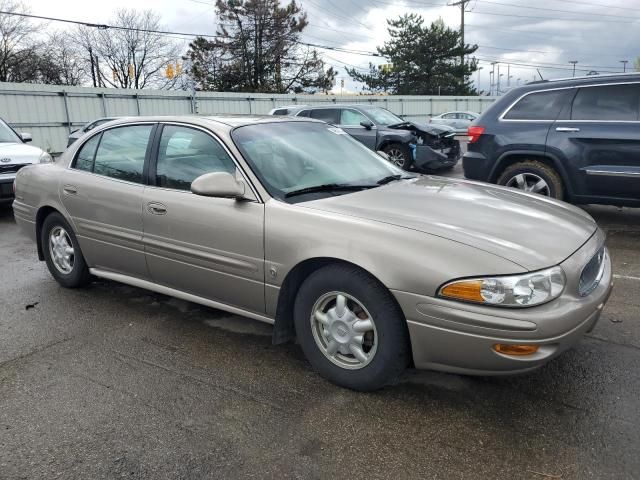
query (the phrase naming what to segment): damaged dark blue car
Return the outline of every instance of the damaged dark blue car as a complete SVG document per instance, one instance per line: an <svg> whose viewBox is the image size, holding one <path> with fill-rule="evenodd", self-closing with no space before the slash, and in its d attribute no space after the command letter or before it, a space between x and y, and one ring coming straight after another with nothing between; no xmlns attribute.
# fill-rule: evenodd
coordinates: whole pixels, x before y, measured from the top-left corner
<svg viewBox="0 0 640 480"><path fill-rule="evenodd" d="M372 150L384 152L390 161L406 170L436 171L451 168L456 165L461 156L460 142L455 138L455 130L451 127L443 125L419 123L404 120L386 109L372 105L352 104L333 104L328 106L292 106L275 108L270 114L308 117L324 121L338 126Z"/></svg>

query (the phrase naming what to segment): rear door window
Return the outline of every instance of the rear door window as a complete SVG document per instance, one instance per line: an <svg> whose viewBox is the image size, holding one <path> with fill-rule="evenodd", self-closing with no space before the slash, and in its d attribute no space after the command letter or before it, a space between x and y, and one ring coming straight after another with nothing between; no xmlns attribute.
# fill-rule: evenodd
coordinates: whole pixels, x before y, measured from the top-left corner
<svg viewBox="0 0 640 480"><path fill-rule="evenodd" d="M101 135L99 134L90 139L82 146L77 154L74 166L75 169L91 172L93 171L94 160L96 151Z"/></svg>
<svg viewBox="0 0 640 480"><path fill-rule="evenodd" d="M573 101L571 112L571 120L577 120L608 121L639 121L640 85L634 84L632 85L615 85L580 88Z"/></svg>
<svg viewBox="0 0 640 480"><path fill-rule="evenodd" d="M340 122L340 109L328 108L319 109L311 110L310 117L316 119L324 121L328 123L337 124Z"/></svg>
<svg viewBox="0 0 640 480"><path fill-rule="evenodd" d="M505 114L503 118L509 120L556 120L566 100L569 90L564 89L562 90L544 91L532 93L527 95L522 98Z"/></svg>
<svg viewBox="0 0 640 480"><path fill-rule="evenodd" d="M143 183L143 171L147 147L153 125L135 125L133 126L119 127L104 131L95 156L93 172L104 176L136 183Z"/></svg>

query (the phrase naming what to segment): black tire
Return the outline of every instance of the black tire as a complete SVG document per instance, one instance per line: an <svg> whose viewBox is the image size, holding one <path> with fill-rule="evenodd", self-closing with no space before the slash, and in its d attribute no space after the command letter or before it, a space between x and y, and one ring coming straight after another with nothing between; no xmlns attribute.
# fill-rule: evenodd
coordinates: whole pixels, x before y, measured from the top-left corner
<svg viewBox="0 0 640 480"><path fill-rule="evenodd" d="M410 170L414 163L411 154L410 148L406 145L398 143L391 143L383 148L382 151L389 156L389 160L397 166L405 170ZM400 157L404 158L401 163L398 160L394 161L394 158L398 159Z"/></svg>
<svg viewBox="0 0 640 480"><path fill-rule="evenodd" d="M560 200L564 199L564 190L562 180L560 176L554 168L544 163L537 161L528 160L516 163L507 167L497 180L497 184L505 186L513 186L509 183L514 183L518 175L534 175L545 181L548 187L543 195Z"/></svg>
<svg viewBox="0 0 640 480"><path fill-rule="evenodd" d="M43 252L47 266L51 274L58 283L64 287L69 288L77 288L87 285L91 280L91 276L88 268L73 230L69 224L61 214L57 212L53 212L46 217L43 223L41 231L41 243ZM66 274L57 268L51 254L49 239L51 232L58 227L61 227L66 232L74 250L73 261L73 265L71 271Z"/></svg>
<svg viewBox="0 0 640 480"><path fill-rule="evenodd" d="M405 318L389 291L368 273L354 266L345 264L333 264L321 268L310 275L303 283L298 292L295 302L294 313L297 338L307 358L314 369L324 378L340 386L359 391L370 391L378 389L397 378L410 364L410 349L409 336ZM374 322L377 335L375 353L369 363L359 369L351 370L337 365L328 359L317 344L312 329L311 315L316 302L324 295L331 292L342 292L355 298L366 308Z"/></svg>

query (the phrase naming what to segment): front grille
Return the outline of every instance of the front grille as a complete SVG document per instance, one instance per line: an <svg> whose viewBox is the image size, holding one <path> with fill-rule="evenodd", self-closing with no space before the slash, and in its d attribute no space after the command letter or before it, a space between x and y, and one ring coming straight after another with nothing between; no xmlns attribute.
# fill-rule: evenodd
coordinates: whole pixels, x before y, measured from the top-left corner
<svg viewBox="0 0 640 480"><path fill-rule="evenodd" d="M579 282L579 293L581 296L585 296L592 292L598 285L602 277L604 270L606 252L605 247L602 247L586 265L583 270Z"/></svg>
<svg viewBox="0 0 640 480"><path fill-rule="evenodd" d="M0 174L9 173L15 173L20 169L26 166L30 164L12 164L8 165L0 164Z"/></svg>
<svg viewBox="0 0 640 480"><path fill-rule="evenodd" d="M1 200L14 198L13 189L13 184L12 182L10 183L0 183L0 198Z"/></svg>

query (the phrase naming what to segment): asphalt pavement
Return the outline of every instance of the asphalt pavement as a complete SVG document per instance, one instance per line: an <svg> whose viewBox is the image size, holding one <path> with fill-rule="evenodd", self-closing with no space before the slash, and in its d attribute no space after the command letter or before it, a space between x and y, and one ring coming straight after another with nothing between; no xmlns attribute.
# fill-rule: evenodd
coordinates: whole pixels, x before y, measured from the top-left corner
<svg viewBox="0 0 640 480"><path fill-rule="evenodd" d="M410 370L396 384L369 395L338 388L316 376L296 345L272 346L269 325L116 283L98 280L86 289L70 290L58 287L36 255L35 246L19 234L10 210L0 210L0 479L201 478L340 478L537 479L640 478L640 210L590 206L586 208L607 232L617 285L597 327L578 346L534 373L515 377L474 377Z"/></svg>

